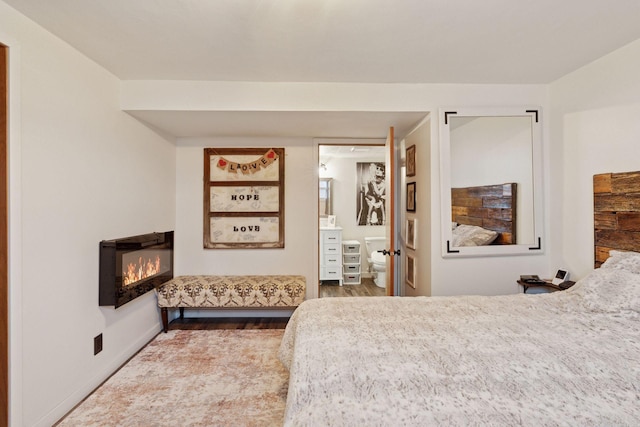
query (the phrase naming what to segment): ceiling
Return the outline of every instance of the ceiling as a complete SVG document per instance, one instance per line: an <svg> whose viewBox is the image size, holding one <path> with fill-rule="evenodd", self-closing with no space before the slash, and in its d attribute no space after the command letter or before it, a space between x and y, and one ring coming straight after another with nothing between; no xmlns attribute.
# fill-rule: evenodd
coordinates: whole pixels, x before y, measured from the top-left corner
<svg viewBox="0 0 640 427"><path fill-rule="evenodd" d="M199 80L208 81L415 83L454 83L543 84L548 83L640 37L640 1L636 0L535 0L208 0L3 0L123 80ZM309 134L318 121L309 116L307 136L343 136L327 130L321 135ZM155 118L153 125L163 127L167 117L160 119L152 112L147 112L147 119ZM352 127L357 127L363 116L352 118ZM219 132L232 133L235 125L230 125ZM285 124L290 124L301 118L293 116ZM223 116L218 119L223 125L230 116ZM174 135L177 129L164 128Z"/></svg>

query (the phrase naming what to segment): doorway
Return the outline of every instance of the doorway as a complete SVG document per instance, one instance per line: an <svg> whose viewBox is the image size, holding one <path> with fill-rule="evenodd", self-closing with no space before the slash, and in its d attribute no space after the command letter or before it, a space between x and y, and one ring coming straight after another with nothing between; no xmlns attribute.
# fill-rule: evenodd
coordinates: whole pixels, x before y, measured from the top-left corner
<svg viewBox="0 0 640 427"><path fill-rule="evenodd" d="M381 239L382 245L380 249L384 248L386 215L384 199L386 176L386 152L383 140L355 141L350 140L318 145L319 173L319 224L320 228L319 245L319 297L358 296L383 296L387 294L384 267L376 266L372 258L371 251L377 239Z"/></svg>

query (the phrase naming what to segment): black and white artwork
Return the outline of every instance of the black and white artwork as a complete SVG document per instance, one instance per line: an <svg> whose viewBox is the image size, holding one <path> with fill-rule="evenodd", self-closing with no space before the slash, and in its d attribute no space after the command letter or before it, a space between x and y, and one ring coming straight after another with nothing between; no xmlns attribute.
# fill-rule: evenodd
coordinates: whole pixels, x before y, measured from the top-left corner
<svg viewBox="0 0 640 427"><path fill-rule="evenodd" d="M357 212L357 224L365 226L368 225L385 225L386 221L385 203L386 201L386 175L385 164L380 162L363 162L357 164L357 198L356 202Z"/></svg>

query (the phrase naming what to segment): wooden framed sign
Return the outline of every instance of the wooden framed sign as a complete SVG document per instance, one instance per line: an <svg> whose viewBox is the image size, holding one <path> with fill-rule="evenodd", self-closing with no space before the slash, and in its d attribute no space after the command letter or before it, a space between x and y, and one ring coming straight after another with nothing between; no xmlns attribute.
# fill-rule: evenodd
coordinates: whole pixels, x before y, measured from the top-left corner
<svg viewBox="0 0 640 427"><path fill-rule="evenodd" d="M232 248L284 248L284 148L204 148L204 208L203 245L205 249Z"/></svg>

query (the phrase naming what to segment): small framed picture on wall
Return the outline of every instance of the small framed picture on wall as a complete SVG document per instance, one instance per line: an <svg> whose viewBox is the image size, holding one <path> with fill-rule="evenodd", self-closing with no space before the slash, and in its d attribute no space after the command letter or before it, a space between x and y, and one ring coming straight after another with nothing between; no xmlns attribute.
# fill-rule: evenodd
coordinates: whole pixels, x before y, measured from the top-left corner
<svg viewBox="0 0 640 427"><path fill-rule="evenodd" d="M416 172L416 145L411 145L406 150L406 176L409 177L415 176Z"/></svg>
<svg viewBox="0 0 640 427"><path fill-rule="evenodd" d="M415 289L416 287L416 267L415 258L410 255L406 255L406 283L410 286Z"/></svg>
<svg viewBox="0 0 640 427"><path fill-rule="evenodd" d="M406 183L406 210L409 212L415 212L416 210L416 182Z"/></svg>
<svg viewBox="0 0 640 427"><path fill-rule="evenodd" d="M407 219L406 224L406 247L412 249L416 250L417 232L417 219Z"/></svg>

